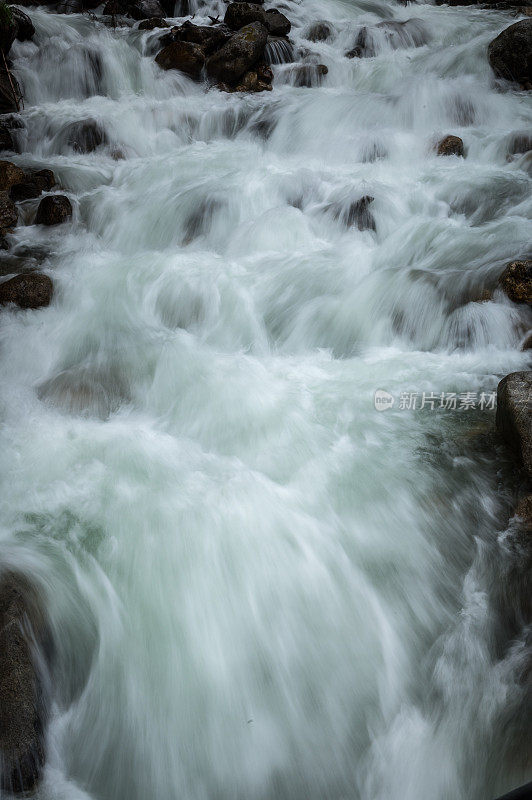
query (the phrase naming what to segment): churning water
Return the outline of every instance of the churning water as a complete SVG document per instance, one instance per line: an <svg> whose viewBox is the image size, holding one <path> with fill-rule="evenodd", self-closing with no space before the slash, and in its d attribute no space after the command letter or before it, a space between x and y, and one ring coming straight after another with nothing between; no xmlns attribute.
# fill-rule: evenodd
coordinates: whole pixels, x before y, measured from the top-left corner
<svg viewBox="0 0 532 800"><path fill-rule="evenodd" d="M495 86L486 57L487 42L515 19L501 11L397 4L390 0L285 0L295 51L329 67L321 86L298 88L283 47L271 47L275 91L256 95L227 95L154 65L158 33L111 28L80 15L62 16L34 9L35 41L16 45L15 70L27 97L20 164L52 168L75 208L73 223L54 229L18 227L16 251L35 253L57 289L47 310L1 314L2 562L28 571L40 585L57 638L54 708L41 800L486 800L530 777L530 698L525 694L530 654L520 611L522 550L507 523L503 477L481 435L493 425L494 411L407 410L399 403L400 392L489 393L501 376L528 363L519 348L531 319L493 287L506 262L524 254L530 231L530 160L511 151L532 117L528 96ZM93 119L104 142L90 155L75 151L70 124ZM433 143L449 132L463 137L468 157L436 158ZM353 204L369 195L375 230L349 225ZM315 45L304 39L309 23L325 18L336 28L333 38ZM345 59L363 26L373 57ZM397 397L392 409L378 413L372 399L379 388ZM197 5L194 23L223 12L223 2ZM384 20L411 21L407 26L375 27ZM32 221L32 200L22 212Z"/></svg>

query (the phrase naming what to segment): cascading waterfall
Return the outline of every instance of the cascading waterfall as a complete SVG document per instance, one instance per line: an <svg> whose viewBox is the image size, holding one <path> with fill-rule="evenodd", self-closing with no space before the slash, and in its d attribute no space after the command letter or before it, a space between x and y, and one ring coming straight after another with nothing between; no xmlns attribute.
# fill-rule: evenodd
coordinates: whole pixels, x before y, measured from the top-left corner
<svg viewBox="0 0 532 800"><path fill-rule="evenodd" d="M523 93L497 90L486 57L487 42L514 18L502 11L398 4L390 0L285 0L295 55L310 67L325 64L328 74L299 87L285 48L270 48L275 90L256 95L225 94L154 65L160 32L110 27L81 15L32 10L35 41L15 44L14 73L24 88L26 105L17 164L53 169L74 208L73 223L58 230L29 225L16 228L14 254L32 253L55 282L55 301L45 311L2 311L2 563L31 573L49 610L58 650L46 772L37 796L43 800L487 800L530 778L526 634L507 598L518 598L520 553L512 541L500 464L485 437L494 423L492 409L419 409L422 393L490 395L501 376L530 362L519 346L530 325L530 312L510 302L495 285L506 262L526 253L531 207L529 156L512 152L513 138L531 126L531 107ZM463 138L468 157L437 158L433 144L450 132ZM98 135L94 152L80 153L71 126L89 120ZM199 3L190 9L199 25L224 12L223 2ZM305 39L311 22L327 19L334 35L319 43ZM375 390L390 392L397 400L384 414L374 410ZM372 227L355 225L362 198L371 198ZM417 409L402 407L400 393L417 393ZM20 207L29 221L37 202L31 199ZM359 58L344 57L357 46L372 50Z"/></svg>

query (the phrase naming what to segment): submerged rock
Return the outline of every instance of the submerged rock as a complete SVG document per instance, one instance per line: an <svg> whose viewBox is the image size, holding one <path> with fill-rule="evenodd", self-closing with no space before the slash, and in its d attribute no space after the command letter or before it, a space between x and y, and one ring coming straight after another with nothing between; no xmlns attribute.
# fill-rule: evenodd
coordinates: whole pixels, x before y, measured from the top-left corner
<svg viewBox="0 0 532 800"><path fill-rule="evenodd" d="M332 212L333 218L342 222L348 228L355 226L361 231L368 230L376 231L376 225L374 217L369 208L374 199L372 196L366 195L359 199L346 205L346 204L337 202L329 205L327 210Z"/></svg>
<svg viewBox="0 0 532 800"><path fill-rule="evenodd" d="M505 293L513 302L520 303L526 303L532 306L532 260L520 260L509 263L499 279L499 284Z"/></svg>
<svg viewBox="0 0 532 800"><path fill-rule="evenodd" d="M528 89L532 89L532 19L526 19L515 23L501 32L488 46L488 58L495 75L500 78L515 82Z"/></svg>
<svg viewBox="0 0 532 800"><path fill-rule="evenodd" d="M497 405L496 420L497 428L503 437L506 443L517 456L525 468L529 476L532 477L532 371L510 373L499 384L497 390Z"/></svg>
<svg viewBox="0 0 532 800"><path fill-rule="evenodd" d="M230 38L228 42L207 60L206 65L209 76L217 80L231 84L236 84L243 75L262 60L268 36L268 29L261 22L254 22L245 26Z"/></svg>
<svg viewBox="0 0 532 800"><path fill-rule="evenodd" d="M72 207L68 197L61 195L49 195L40 202L35 219L35 224L39 224L51 226L63 223L70 219L72 215Z"/></svg>
<svg viewBox="0 0 532 800"><path fill-rule="evenodd" d="M460 137L453 135L448 135L439 141L436 147L438 157L439 156L449 156L454 155L464 157L464 147L462 139Z"/></svg>
<svg viewBox="0 0 532 800"><path fill-rule="evenodd" d="M18 275L0 284L0 304L4 304L13 303L24 309L33 309L49 305L53 295L53 284L50 278L46 275L39 273L30 273Z"/></svg>
<svg viewBox="0 0 532 800"><path fill-rule="evenodd" d="M64 128L62 132L67 145L79 153L91 153L99 147L108 143L107 135L101 125L95 119L88 119L71 123Z"/></svg>
<svg viewBox="0 0 532 800"><path fill-rule="evenodd" d="M325 41L333 36L333 30L331 26L328 22L321 20L323 21L318 21L312 24L305 34L305 38L316 43Z"/></svg>
<svg viewBox="0 0 532 800"><path fill-rule="evenodd" d="M296 87L304 87L309 88L320 85L324 76L328 75L328 68L322 64L304 64L292 67L288 70L288 74L291 80L292 85Z"/></svg>
<svg viewBox="0 0 532 800"><path fill-rule="evenodd" d="M49 634L43 612L39 607L36 593L27 579L22 576L11 573L0 577L0 788L4 791L17 794L31 792L39 781L45 761L45 731L48 714L46 667L40 651L50 647Z"/></svg>

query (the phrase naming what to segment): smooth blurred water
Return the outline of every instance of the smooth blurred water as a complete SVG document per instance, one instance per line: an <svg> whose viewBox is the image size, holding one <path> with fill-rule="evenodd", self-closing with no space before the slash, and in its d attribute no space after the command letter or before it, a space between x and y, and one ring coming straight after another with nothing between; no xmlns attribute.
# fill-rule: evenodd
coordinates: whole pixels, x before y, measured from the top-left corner
<svg viewBox="0 0 532 800"><path fill-rule="evenodd" d="M248 96L224 94L154 65L158 33L108 27L80 15L60 16L34 8L35 41L15 46L15 70L27 96L19 164L52 168L75 207L73 223L56 229L17 227L15 252L37 251L57 290L48 310L1 313L2 564L28 570L40 587L56 633L55 703L41 800L487 800L530 777L530 699L525 686L530 649L519 608L523 554L507 525L508 497L492 444L481 437L494 425L494 411L374 410L373 392L491 392L501 376L530 362L519 346L531 324L530 314L495 290L504 263L525 253L530 239L531 157L509 155L513 135L531 128L530 97L495 86L486 58L487 42L515 18L499 11L397 4L389 0L285 0L296 51L330 69L321 86L296 89L293 67L276 63L274 92ZM69 146L68 124L93 119L106 134L106 144L88 155ZM376 231L344 225L351 204L369 194ZM436 158L433 144L449 132L463 137L468 158ZM321 18L333 23L334 38L314 45L304 38L309 24ZM347 60L362 27L367 26L375 57ZM226 7L216 1L194 6L200 24ZM414 19L390 38L376 24ZM35 200L20 209L31 223Z"/></svg>

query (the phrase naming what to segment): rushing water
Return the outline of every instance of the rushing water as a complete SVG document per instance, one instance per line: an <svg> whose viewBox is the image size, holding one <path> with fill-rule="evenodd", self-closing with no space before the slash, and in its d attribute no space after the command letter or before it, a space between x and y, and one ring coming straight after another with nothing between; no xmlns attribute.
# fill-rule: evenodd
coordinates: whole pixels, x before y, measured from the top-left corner
<svg viewBox="0 0 532 800"><path fill-rule="evenodd" d="M250 96L224 94L155 67L158 33L108 27L81 15L61 16L34 8L35 41L15 45L15 71L26 92L19 164L52 168L75 207L73 223L53 230L21 225L14 236L16 253L32 253L54 280L56 295L48 310L1 313L2 564L27 570L40 585L56 635L55 698L41 800L486 800L530 777L530 701L525 688L530 656L520 608L522 553L507 524L507 498L493 449L481 436L493 425L494 411L409 410L399 407L399 392L491 392L502 375L529 363L519 346L532 320L497 291L487 300L506 261L524 254L530 232L530 158L510 155L514 135L531 127L530 95L496 87L486 59L486 43L516 18L500 11L397 4L390 0L285 0L295 50L330 69L321 86L297 88L282 47L271 48L275 91ZM87 118L97 121L107 141L91 155L75 152L67 125ZM347 226L350 204L369 194L376 231ZM463 137L468 158L437 158L432 145L448 132ZM306 26L324 17L336 27L333 39L315 45L304 39ZM364 25L375 57L346 59ZM394 408L378 413L372 399L377 388L396 395ZM223 2L196 5L195 23L224 12ZM387 36L378 22L417 20ZM35 200L20 207L31 223Z"/></svg>

